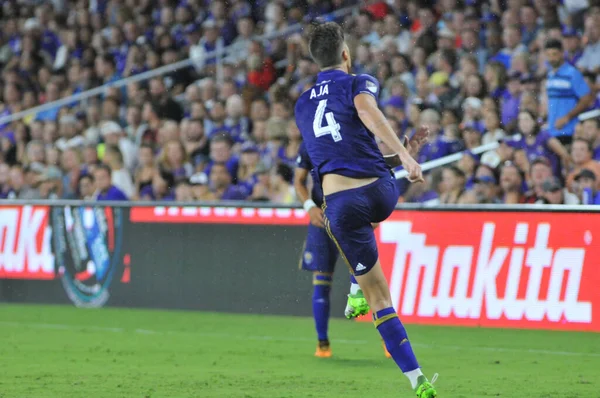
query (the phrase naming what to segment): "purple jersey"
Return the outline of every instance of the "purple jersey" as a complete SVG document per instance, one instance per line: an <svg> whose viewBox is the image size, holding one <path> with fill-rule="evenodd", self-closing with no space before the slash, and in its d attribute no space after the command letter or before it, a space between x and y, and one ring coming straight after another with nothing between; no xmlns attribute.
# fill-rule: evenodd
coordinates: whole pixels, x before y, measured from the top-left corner
<svg viewBox="0 0 600 398"><path fill-rule="evenodd" d="M530 163L538 157L543 157L549 160L552 166L553 174L557 176L560 175L560 162L558 157L548 145L548 141L553 138L547 130L543 130L536 135L534 143L528 144L525 136L521 134L521 138L515 141L506 141L509 145L516 149L524 151Z"/></svg>
<svg viewBox="0 0 600 398"><path fill-rule="evenodd" d="M417 162L422 163L440 158L460 151L464 149L462 143L458 140L449 138L442 135L438 137L434 140L425 144L421 149L417 157Z"/></svg>
<svg viewBox="0 0 600 398"><path fill-rule="evenodd" d="M313 178L313 185L311 195L311 199L320 207L323 203L323 192L321 186L317 182L314 175L314 169L307 152L304 143L302 143L299 149L298 157L296 161L297 167L303 169L308 170L311 174Z"/></svg>
<svg viewBox="0 0 600 398"><path fill-rule="evenodd" d="M324 174L337 174L352 178L389 177L390 172L378 147L374 136L364 125L360 119L354 105L354 98L361 93L373 96L376 101L380 89L378 81L369 75L351 75L339 70L320 71L315 86L303 93L297 101L295 109L296 121L303 138L307 152L314 167L317 178L321 181Z"/></svg>

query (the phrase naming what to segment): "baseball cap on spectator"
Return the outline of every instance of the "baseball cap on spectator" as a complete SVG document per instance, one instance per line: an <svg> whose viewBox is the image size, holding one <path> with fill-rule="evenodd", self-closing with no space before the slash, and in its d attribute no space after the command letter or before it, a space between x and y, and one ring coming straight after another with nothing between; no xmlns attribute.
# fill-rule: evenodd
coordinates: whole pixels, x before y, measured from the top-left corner
<svg viewBox="0 0 600 398"><path fill-rule="evenodd" d="M444 26L444 27L439 30L437 34L438 37L440 38L444 38L454 40L456 37L454 33L448 28Z"/></svg>
<svg viewBox="0 0 600 398"><path fill-rule="evenodd" d="M201 172L200 173L196 173L192 175L189 179L189 184L193 186L204 185L208 185L208 177L205 173Z"/></svg>
<svg viewBox="0 0 600 398"><path fill-rule="evenodd" d="M586 179L590 179L594 181L596 180L596 176L594 172L588 169L582 169L575 177L575 181L577 181L583 178Z"/></svg>
<svg viewBox="0 0 600 398"><path fill-rule="evenodd" d="M520 81L522 84L529 83L536 83L537 81L537 79L534 74L529 73L525 73L520 75Z"/></svg>
<svg viewBox="0 0 600 398"><path fill-rule="evenodd" d="M546 157L543 157L539 156L541 157L537 157L531 162L530 167L531 167L537 164L543 164L547 166L548 167L552 168L552 166L550 162Z"/></svg>
<svg viewBox="0 0 600 398"><path fill-rule="evenodd" d="M514 71L509 74L508 75L508 79L509 81L516 80L520 82L522 77L522 75L521 73L517 71Z"/></svg>
<svg viewBox="0 0 600 398"><path fill-rule="evenodd" d="M550 177L542 183L542 188L544 192L555 192L562 189L562 186L558 178L554 177Z"/></svg>
<svg viewBox="0 0 600 398"><path fill-rule="evenodd" d="M199 28L197 24L193 23L186 24L183 30L185 34L191 34L195 33L199 31Z"/></svg>
<svg viewBox="0 0 600 398"><path fill-rule="evenodd" d="M397 109L404 109L406 104L406 101L400 96L393 96L388 99L388 100L384 101L383 105L384 107L389 106L391 106Z"/></svg>
<svg viewBox="0 0 600 398"><path fill-rule="evenodd" d="M462 106L463 110L469 107L477 110L481 109L483 104L481 99L480 99L476 97L468 97L463 101Z"/></svg>
<svg viewBox="0 0 600 398"><path fill-rule="evenodd" d="M39 22L37 18L30 18L26 20L23 26L24 30L27 31L35 30L40 28L41 27Z"/></svg>
<svg viewBox="0 0 600 398"><path fill-rule="evenodd" d="M47 166L43 172L40 177L40 181L46 181L59 180L62 178L62 174L59 168L55 166Z"/></svg>
<svg viewBox="0 0 600 398"><path fill-rule="evenodd" d="M563 38L564 37L578 37L580 36L578 30L572 27L565 26L562 31Z"/></svg>
<svg viewBox="0 0 600 398"><path fill-rule="evenodd" d="M113 121L107 121L102 124L101 129L101 135L104 137L113 134L121 134L123 130L121 126L117 123Z"/></svg>
<svg viewBox="0 0 600 398"><path fill-rule="evenodd" d="M241 153L248 153L252 152L257 153L259 152L259 148L254 143L250 142L247 142L243 144L241 148Z"/></svg>
<svg viewBox="0 0 600 398"><path fill-rule="evenodd" d="M42 163L37 162L33 162L27 167L27 171L32 172L37 174L41 174L45 172L46 168Z"/></svg>
<svg viewBox="0 0 600 398"><path fill-rule="evenodd" d="M429 83L434 86L439 87L443 86L448 83L449 79L449 77L448 73L437 71L439 72L434 72L431 76L429 80Z"/></svg>
<svg viewBox="0 0 600 398"><path fill-rule="evenodd" d="M73 124L77 122L77 120L74 115L66 114L68 115L64 115L59 119L59 123L62 124Z"/></svg>
<svg viewBox="0 0 600 398"><path fill-rule="evenodd" d="M215 21L211 19L207 19L207 20L203 22L201 26L202 26L203 29L213 29L217 27L217 26Z"/></svg>
<svg viewBox="0 0 600 398"><path fill-rule="evenodd" d="M496 185L497 183L496 178L492 176L491 176L486 175L482 176L475 178L474 182L476 183L489 184Z"/></svg>
<svg viewBox="0 0 600 398"><path fill-rule="evenodd" d="M501 20L500 19L496 14L489 12L485 12L487 13L484 13L481 19L481 22L485 24L498 22Z"/></svg>

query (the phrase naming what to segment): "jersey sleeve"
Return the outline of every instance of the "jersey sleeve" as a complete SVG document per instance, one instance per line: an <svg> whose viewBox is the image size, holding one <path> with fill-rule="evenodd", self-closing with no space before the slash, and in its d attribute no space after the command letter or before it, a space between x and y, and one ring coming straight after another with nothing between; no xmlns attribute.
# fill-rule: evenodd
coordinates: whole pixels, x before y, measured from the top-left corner
<svg viewBox="0 0 600 398"><path fill-rule="evenodd" d="M355 77L354 79L352 91L352 99L358 95L363 93L372 95L376 100L378 99L380 90L380 86L377 79L369 75L365 74L362 74Z"/></svg>
<svg viewBox="0 0 600 398"><path fill-rule="evenodd" d="M308 170L310 171L313 167L313 166L308 156L308 154L304 143L302 143L300 147L298 152L298 156L296 162L297 167L303 169Z"/></svg>
<svg viewBox="0 0 600 398"><path fill-rule="evenodd" d="M590 89L583 76L580 72L576 70L573 76L572 85L574 91L579 100L580 99L590 93Z"/></svg>

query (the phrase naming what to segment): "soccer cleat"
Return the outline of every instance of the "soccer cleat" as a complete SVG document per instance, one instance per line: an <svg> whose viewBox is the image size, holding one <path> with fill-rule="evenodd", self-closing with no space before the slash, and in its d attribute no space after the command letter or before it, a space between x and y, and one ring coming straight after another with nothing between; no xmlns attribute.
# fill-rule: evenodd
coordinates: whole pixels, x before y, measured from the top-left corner
<svg viewBox="0 0 600 398"><path fill-rule="evenodd" d="M391 355L387 349L387 348L384 341L383 343L382 341L383 351L384 349L384 354L386 358L391 358Z"/></svg>
<svg viewBox="0 0 600 398"><path fill-rule="evenodd" d="M324 358L328 358L332 357L332 352L329 341L327 340L320 340L318 343L317 348L315 353L315 357Z"/></svg>
<svg viewBox="0 0 600 398"><path fill-rule="evenodd" d="M426 376L418 376L417 388L415 390L416 396L419 398L437 398L437 392L432 384L439 378L437 372L432 378L431 382L427 380Z"/></svg>
<svg viewBox="0 0 600 398"><path fill-rule="evenodd" d="M344 313L347 319L352 319L358 317L362 315L366 315L370 310L370 308L361 290L360 290L354 295L348 293L348 298L346 307Z"/></svg>

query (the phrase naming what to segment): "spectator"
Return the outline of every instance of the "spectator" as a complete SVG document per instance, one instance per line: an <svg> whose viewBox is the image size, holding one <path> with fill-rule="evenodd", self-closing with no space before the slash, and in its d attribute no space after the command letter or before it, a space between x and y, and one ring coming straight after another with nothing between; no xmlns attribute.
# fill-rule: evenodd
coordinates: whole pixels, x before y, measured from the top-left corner
<svg viewBox="0 0 600 398"><path fill-rule="evenodd" d="M222 163L216 163L212 165L210 173L210 181L213 192L218 200L244 200L248 195L246 191L242 188L233 184L232 181L233 179L226 164Z"/></svg>
<svg viewBox="0 0 600 398"><path fill-rule="evenodd" d="M122 155L126 169L133 170L135 165L136 147L126 136L122 128L115 121L107 121L102 124L101 129L101 133L105 143L105 145L112 145L118 147Z"/></svg>
<svg viewBox="0 0 600 398"><path fill-rule="evenodd" d="M272 172L271 177L271 189L270 200L275 203L282 204L291 204L296 202L295 191L292 183L293 179L293 169L289 166L285 164L278 164Z"/></svg>
<svg viewBox="0 0 600 398"><path fill-rule="evenodd" d="M225 164L232 179L232 181L237 181L237 176L239 164L239 159L233 153L233 144L231 139L226 135L219 135L210 140L210 160L205 170L205 173L210 176L212 165L216 163L220 163Z"/></svg>
<svg viewBox="0 0 600 398"><path fill-rule="evenodd" d="M596 14L590 14L585 20L585 34L587 42L581 57L576 64L577 68L596 74L600 74L600 16Z"/></svg>
<svg viewBox="0 0 600 398"><path fill-rule="evenodd" d="M576 205L580 203L578 198L574 195L569 193L566 189L563 189L559 179L555 177L551 177L542 183L542 197L535 204L570 205Z"/></svg>
<svg viewBox="0 0 600 398"><path fill-rule="evenodd" d="M518 130L521 136L516 140L509 140L508 143L518 151L523 151L529 162L539 157L543 157L550 160L554 175L560 175L560 160L567 168L571 162L569 153L557 138L553 137L546 131L541 131L540 126L538 125L536 116L532 113L525 111L521 111L518 116ZM525 166L525 170L529 167Z"/></svg>
<svg viewBox="0 0 600 398"><path fill-rule="evenodd" d="M565 61L574 66L576 66L583 54L583 51L581 47L581 39L576 29L568 27L563 30L563 45L565 49Z"/></svg>
<svg viewBox="0 0 600 398"><path fill-rule="evenodd" d="M148 145L142 145L138 151L138 164L134 174L135 178L134 178L136 193L140 192L146 187L151 185L155 170L154 161L153 148Z"/></svg>
<svg viewBox="0 0 600 398"><path fill-rule="evenodd" d="M583 138L592 144L593 148L593 159L596 161L600 161L600 118L592 118L594 119L589 119L582 122L582 131L581 138Z"/></svg>
<svg viewBox="0 0 600 398"><path fill-rule="evenodd" d="M215 194L210 190L208 178L205 173L196 173L190 177L189 182L191 186L192 194L194 200L203 201L212 201L216 200Z"/></svg>
<svg viewBox="0 0 600 398"><path fill-rule="evenodd" d="M58 149L62 151L71 148L76 148L80 149L85 145L85 141L82 135L80 135L81 132L77 131L76 120L75 116L69 115L65 115L61 117L59 122L60 126L60 134L61 138L58 139L55 144Z"/></svg>
<svg viewBox="0 0 600 398"><path fill-rule="evenodd" d="M600 163L593 160L592 144L586 140L578 138L573 141L571 148L571 155L574 167L570 174L568 175L566 185L570 192L574 191L573 183L577 175L584 169L591 170L596 176L596 182L600 181Z"/></svg>
<svg viewBox="0 0 600 398"><path fill-rule="evenodd" d="M576 123L576 116L587 109L593 102L593 95L585 82L581 73L571 65L565 62L562 44L559 40L550 40L546 43L545 50L545 55L551 68L548 74L547 80L548 112L548 119L550 134L555 137L559 137L564 142L569 143L573 134Z"/></svg>
<svg viewBox="0 0 600 398"><path fill-rule="evenodd" d="M596 176L594 172L588 169L584 169L579 172L575 178L575 189L576 193L582 204L587 205L600 205L600 193L597 188L597 182Z"/></svg>
<svg viewBox="0 0 600 398"><path fill-rule="evenodd" d="M90 174L84 174L79 177L78 184L78 199L83 200L92 200L94 197L94 193L95 189L93 176Z"/></svg>
<svg viewBox="0 0 600 398"><path fill-rule="evenodd" d="M440 197L440 203L445 204L454 204L461 203L461 200L464 200L466 191L466 175L461 169L455 166L447 166L442 171L442 193Z"/></svg>
<svg viewBox="0 0 600 398"><path fill-rule="evenodd" d="M498 199L497 182L495 176L482 176L480 177L475 177L474 182L473 194L475 201L474 203L485 204L499 204L502 202ZM465 199L465 203L468 203Z"/></svg>
<svg viewBox="0 0 600 398"><path fill-rule="evenodd" d="M81 173L81 167L80 152L76 149L67 149L62 154L60 160L61 166L65 176L62 176L62 190L63 198L68 199L73 199L77 198L78 186ZM48 163L53 164L53 161Z"/></svg>
<svg viewBox="0 0 600 398"><path fill-rule="evenodd" d="M63 196L62 189L62 182L61 184L62 175L61 171L55 166L48 166L37 180L38 189L39 193L39 199L43 199L47 200L52 199L58 199Z"/></svg>
<svg viewBox="0 0 600 398"><path fill-rule="evenodd" d="M513 130L516 123L520 107L521 97L521 74L518 72L514 72L509 75L506 94L502 98L502 125L509 131Z"/></svg>
<svg viewBox="0 0 600 398"><path fill-rule="evenodd" d="M26 183L25 179L24 170L22 166L18 164L11 166L9 173L9 189L7 195L7 199L17 199L32 200L40 198L38 191L33 188L33 187Z"/></svg>
<svg viewBox="0 0 600 398"><path fill-rule="evenodd" d="M189 202L193 201L194 197L192 191L191 186L187 180L181 180L176 183L175 190L175 202Z"/></svg>
<svg viewBox="0 0 600 398"><path fill-rule="evenodd" d="M173 175L167 172L155 169L153 173L151 183L140 190L140 200L149 201L169 201L174 200L174 195L172 191L175 183Z"/></svg>
<svg viewBox="0 0 600 398"><path fill-rule="evenodd" d="M127 196L119 189L112 184L110 167L106 165L99 165L95 168L94 175L95 192L94 196L97 201L124 201L128 200Z"/></svg>
<svg viewBox="0 0 600 398"><path fill-rule="evenodd" d="M106 165L110 167L111 171L111 180L113 185L121 191L129 198L133 198L136 192L131 175L128 170L124 168L124 163L122 154L118 147L112 145L108 145L105 150L104 161Z"/></svg>
<svg viewBox="0 0 600 398"><path fill-rule="evenodd" d="M525 197L523 193L524 177L522 172L513 162L507 162L500 168L500 187L501 201L505 204L520 204L525 203Z"/></svg>

